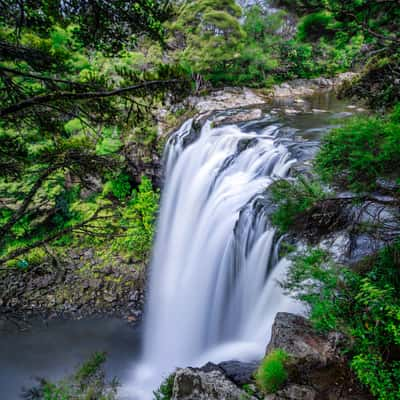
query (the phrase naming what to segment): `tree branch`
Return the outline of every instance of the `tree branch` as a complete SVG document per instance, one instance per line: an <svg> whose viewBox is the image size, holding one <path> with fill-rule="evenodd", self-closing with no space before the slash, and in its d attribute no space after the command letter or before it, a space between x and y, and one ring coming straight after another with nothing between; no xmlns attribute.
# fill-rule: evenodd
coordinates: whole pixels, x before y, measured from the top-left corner
<svg viewBox="0 0 400 400"><path fill-rule="evenodd" d="M18 222L20 218L22 218L26 211L33 198L44 182L49 175L57 169L56 165L48 168L41 174L32 187L29 192L24 199L21 205L18 209L4 225L0 229L0 241L4 240L5 234Z"/></svg>
<svg viewBox="0 0 400 400"><path fill-rule="evenodd" d="M4 117L5 116L34 106L41 105L54 101L61 100L85 100L97 98L104 98L116 96L142 89L150 88L156 86L166 86L183 82L181 79L173 79L169 80L158 80L145 82L127 87L119 88L107 91L87 92L82 93L68 92L59 92L41 95L30 98L0 110L0 116Z"/></svg>
<svg viewBox="0 0 400 400"><path fill-rule="evenodd" d="M79 229L83 227L97 218L99 213L110 207L101 207L96 210L92 216L86 220L82 222L69 227L65 228L60 231L54 233L45 238L35 242L27 246L18 249L1 258L0 259L0 265L10 260L18 257L29 252L31 250L38 247L43 246L55 240L60 238L65 235Z"/></svg>

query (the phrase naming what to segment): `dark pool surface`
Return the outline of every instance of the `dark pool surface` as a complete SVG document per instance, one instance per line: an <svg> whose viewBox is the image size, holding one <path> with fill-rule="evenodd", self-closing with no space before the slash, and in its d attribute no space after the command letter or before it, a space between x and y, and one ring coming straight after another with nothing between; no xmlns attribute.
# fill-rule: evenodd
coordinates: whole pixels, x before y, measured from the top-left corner
<svg viewBox="0 0 400 400"><path fill-rule="evenodd" d="M51 321L45 323L38 321L32 322L30 328L25 331L20 331L7 324L7 328L0 329L0 400L14 400L21 399L21 388L35 386L35 377L44 377L52 379L58 379L73 372L75 367L88 358L95 351L105 351L108 355L106 369L109 378L116 376L123 382L129 376L129 372L138 357L139 343L139 329L130 327L125 322L115 319L107 320Z"/></svg>

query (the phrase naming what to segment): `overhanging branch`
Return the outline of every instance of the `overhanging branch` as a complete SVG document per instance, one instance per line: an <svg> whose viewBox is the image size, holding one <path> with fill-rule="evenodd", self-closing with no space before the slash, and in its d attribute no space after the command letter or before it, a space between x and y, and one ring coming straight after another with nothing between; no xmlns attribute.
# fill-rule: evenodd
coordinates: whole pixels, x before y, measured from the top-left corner
<svg viewBox="0 0 400 400"><path fill-rule="evenodd" d="M143 89L150 88L157 86L167 86L184 82L180 79L173 79L169 80L157 80L145 82L127 87L119 88L107 91L85 92L81 93L71 92L58 92L32 97L13 105L7 107L0 110L0 116L3 117L13 113L27 109L35 106L42 105L55 101L64 100L84 100L117 96Z"/></svg>

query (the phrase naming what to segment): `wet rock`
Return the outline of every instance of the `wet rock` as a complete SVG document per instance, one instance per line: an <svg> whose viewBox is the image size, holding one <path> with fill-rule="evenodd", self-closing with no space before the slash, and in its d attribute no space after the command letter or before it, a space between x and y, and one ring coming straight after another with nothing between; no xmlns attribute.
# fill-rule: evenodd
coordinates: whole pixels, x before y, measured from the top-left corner
<svg viewBox="0 0 400 400"><path fill-rule="evenodd" d="M327 399L331 400L348 399L360 400L370 398L359 385L355 379L353 373L348 369L348 364L340 352L345 346L346 340L343 334L332 332L326 335L318 334L312 327L308 320L300 316L287 313L278 313L273 324L271 339L267 349L267 353L279 348L284 350L289 354L290 358L287 369L289 375L287 384L274 396L267 397L268 400L275 400L288 399L292 400L303 399Z"/></svg>
<svg viewBox="0 0 400 400"><path fill-rule="evenodd" d="M209 95L203 96L192 96L188 98L188 104L200 114L204 115L219 110L224 110L236 108L262 104L266 103L266 98L250 89L244 88L224 88L224 89L211 92Z"/></svg>
<svg viewBox="0 0 400 400"><path fill-rule="evenodd" d="M337 362L340 357L338 357L338 346L343 343L344 337L337 333L333 333L328 336L320 335L315 332L308 320L303 317L297 315L286 313L278 313L273 324L271 339L267 347L266 354L275 349L282 349L291 355L292 360L296 363L302 364L304 369L318 367L324 367L333 362Z"/></svg>
<svg viewBox="0 0 400 400"><path fill-rule="evenodd" d="M267 395L263 400L315 400L317 397L317 392L311 387L293 384L293 385L288 386L282 390L279 391L275 394Z"/></svg>
<svg viewBox="0 0 400 400"><path fill-rule="evenodd" d="M263 114L261 109L249 109L240 111L236 112L231 114L233 115L224 116L214 122L214 126L219 126L223 124L237 124L243 122L250 121L262 118Z"/></svg>
<svg viewBox="0 0 400 400"><path fill-rule="evenodd" d="M201 369L187 368L176 370L173 388L172 400L240 400L242 399L255 400L255 398L248 395L245 391L241 389L232 382L218 369L212 369L212 365L209 365L209 370L205 371Z"/></svg>
<svg viewBox="0 0 400 400"><path fill-rule="evenodd" d="M61 267L63 272L63 279L59 279L60 270L49 267L44 262L43 267L39 266L28 270L23 274L17 270L12 270L3 273L0 282L1 299L0 304L0 314L24 315L28 314L47 319L51 316L66 317L73 319L85 317L111 315L115 317L126 318L131 315L135 316L136 321L140 320L144 299L143 295L144 285L133 265L126 260L120 259L117 266L111 266L97 258L98 265L82 269L82 264L87 266L95 253L90 249L79 251L72 251L66 254Z"/></svg>
<svg viewBox="0 0 400 400"><path fill-rule="evenodd" d="M252 383L254 381L253 376L259 365L259 362L251 362L229 361L218 363L218 367L222 370L226 377L233 381L236 385L241 386Z"/></svg>
<svg viewBox="0 0 400 400"><path fill-rule="evenodd" d="M278 98L281 97L292 97L296 98L308 96L311 96L318 92L322 90L329 90L333 89L338 88L345 82L353 79L357 75L353 73L343 73L333 78L329 78L304 79L299 79L284 83L280 85L276 85L273 89L272 93L272 97Z"/></svg>

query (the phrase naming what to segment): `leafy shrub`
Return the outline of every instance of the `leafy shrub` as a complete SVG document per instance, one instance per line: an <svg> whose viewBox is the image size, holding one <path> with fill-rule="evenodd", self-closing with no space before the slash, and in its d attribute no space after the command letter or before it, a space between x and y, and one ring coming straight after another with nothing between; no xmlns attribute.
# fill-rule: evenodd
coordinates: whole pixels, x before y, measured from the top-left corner
<svg viewBox="0 0 400 400"><path fill-rule="evenodd" d="M72 399L81 400L116 400L119 383L115 378L108 382L105 377L103 367L106 357L104 353L94 353L88 361L81 366L75 374L65 379L55 383L43 379L39 379L39 383L37 387L23 390L22 398L26 400L68 400Z"/></svg>
<svg viewBox="0 0 400 400"><path fill-rule="evenodd" d="M141 260L145 260L150 251L153 239L156 214L158 209L159 197L159 193L154 191L150 179L143 176L137 192L133 191L131 200L129 200L127 206L122 211L122 217L120 223L124 233L123 237L116 240L113 247L117 250L132 251L135 257Z"/></svg>
<svg viewBox="0 0 400 400"><path fill-rule="evenodd" d="M380 400L394 400L399 398L400 355L400 300L397 294L400 289L400 276L399 272L400 260L400 240L381 251L375 256L363 261L359 268L359 273L331 262L324 251L316 249L301 254L294 258L292 267L283 286L295 297L307 303L310 308L310 318L315 327L322 331L338 329L348 334L350 347L347 352L350 359L350 364L360 381L367 386L373 395Z"/></svg>
<svg viewBox="0 0 400 400"><path fill-rule="evenodd" d="M333 16L330 12L326 11L322 11L310 14L302 18L298 26L298 37L300 41L314 40L322 36L332 36L335 31L335 21Z"/></svg>
<svg viewBox="0 0 400 400"><path fill-rule="evenodd" d="M103 195L107 195L111 192L117 199L122 200L126 199L130 195L131 191L131 186L129 180L129 176L125 173L120 173L116 178L112 180L107 182L104 186L103 191Z"/></svg>
<svg viewBox="0 0 400 400"><path fill-rule="evenodd" d="M396 114L394 114L394 120L372 117L355 118L348 122L342 127L334 130L324 138L321 149L316 159L316 169L325 181L334 182L356 191L363 191L375 189L377 177L387 177L400 176L400 124L396 123Z"/></svg>
<svg viewBox="0 0 400 400"><path fill-rule="evenodd" d="M173 387L175 375L171 374L162 382L159 388L155 391L153 391L153 399L156 400L170 400L172 397L173 391Z"/></svg>
<svg viewBox="0 0 400 400"><path fill-rule="evenodd" d="M285 363L289 360L289 356L284 350L280 349L275 349L266 356L262 362L256 373L256 382L259 388L265 393L274 393L280 389L287 379L288 375L285 367Z"/></svg>
<svg viewBox="0 0 400 400"><path fill-rule="evenodd" d="M291 181L283 180L276 181L270 188L273 201L277 203L278 207L272 216L272 223L279 228L280 232L286 232L291 228L297 215L305 211L318 201L324 198L325 194L322 187L318 181L310 181L300 175L297 180L292 182Z"/></svg>

